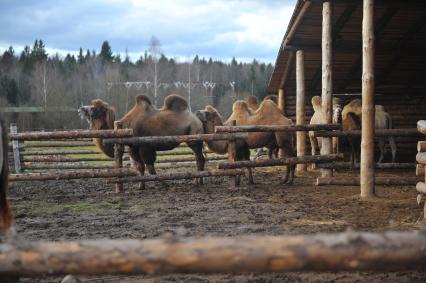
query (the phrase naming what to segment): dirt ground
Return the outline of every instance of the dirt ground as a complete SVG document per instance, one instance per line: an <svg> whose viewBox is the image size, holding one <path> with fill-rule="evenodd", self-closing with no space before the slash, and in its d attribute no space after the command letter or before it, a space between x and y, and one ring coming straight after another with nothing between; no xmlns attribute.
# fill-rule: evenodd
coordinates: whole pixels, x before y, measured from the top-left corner
<svg viewBox="0 0 426 283"><path fill-rule="evenodd" d="M235 188L229 178L206 178L204 186L193 186L191 181L169 181L165 183L148 183L147 189L140 191L137 184L126 184L124 194L113 193L113 186L102 179L14 183L10 192L19 233L22 237L32 240L63 240L109 238L133 238L140 239L160 237L166 233L176 233L187 236L198 236L281 235L322 232L340 232L350 228L363 231L383 231L389 229L403 230L418 229L423 209L416 205L415 187L377 187L379 199L368 202L359 200L359 188L338 186L314 187L315 173L310 172L296 178L293 186L281 186L282 169L255 169L255 185L247 187L245 178L241 187ZM312 272L260 274L190 275L140 276L101 276L80 278L85 282L272 282L426 282L426 272L411 272L316 273ZM61 278L46 277L42 278L22 278L20 282L60 282ZM412 175L414 170L410 170L400 175Z"/></svg>

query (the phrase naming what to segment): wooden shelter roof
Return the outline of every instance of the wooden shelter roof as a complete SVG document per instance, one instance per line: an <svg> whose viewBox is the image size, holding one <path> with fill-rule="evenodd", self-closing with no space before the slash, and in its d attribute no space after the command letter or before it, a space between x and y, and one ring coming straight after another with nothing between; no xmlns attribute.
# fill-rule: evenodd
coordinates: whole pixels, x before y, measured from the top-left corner
<svg viewBox="0 0 426 283"><path fill-rule="evenodd" d="M375 32L376 52L375 75L377 92L381 89L426 89L426 1L412 0L375 0ZM295 58L294 51L300 49L305 51L305 67L306 89L310 96L321 92L321 47L322 25L322 0L298 0L277 56L275 68L269 83L268 92L277 93L279 88L284 88L286 94L294 95L295 85ZM332 0L333 12L333 93L352 93L361 91L362 47L362 0Z"/></svg>

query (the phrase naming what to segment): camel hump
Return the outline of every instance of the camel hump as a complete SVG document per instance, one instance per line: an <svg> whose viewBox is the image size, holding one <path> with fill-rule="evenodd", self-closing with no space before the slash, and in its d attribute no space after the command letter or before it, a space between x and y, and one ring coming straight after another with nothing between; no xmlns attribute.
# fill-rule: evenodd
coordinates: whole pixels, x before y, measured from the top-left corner
<svg viewBox="0 0 426 283"><path fill-rule="evenodd" d="M140 94L136 96L136 102L137 104L146 103L149 105L152 105L152 103L148 96L147 96L143 94Z"/></svg>
<svg viewBox="0 0 426 283"><path fill-rule="evenodd" d="M275 103L271 100L264 100L259 107L259 108L256 112L256 114L261 113L266 115L271 114L278 111L280 114L281 115L282 115L276 103Z"/></svg>
<svg viewBox="0 0 426 283"><path fill-rule="evenodd" d="M106 102L100 99L95 99L91 101L91 105L94 107L98 108L103 107L108 108L109 106L110 105Z"/></svg>
<svg viewBox="0 0 426 283"><path fill-rule="evenodd" d="M170 95L166 97L164 101L164 108L169 110L179 112L184 111L188 109L188 104L186 100L182 97L178 95Z"/></svg>
<svg viewBox="0 0 426 283"><path fill-rule="evenodd" d="M235 101L232 108L233 112L250 112L249 109L249 107L245 101L241 100L236 100L238 101Z"/></svg>

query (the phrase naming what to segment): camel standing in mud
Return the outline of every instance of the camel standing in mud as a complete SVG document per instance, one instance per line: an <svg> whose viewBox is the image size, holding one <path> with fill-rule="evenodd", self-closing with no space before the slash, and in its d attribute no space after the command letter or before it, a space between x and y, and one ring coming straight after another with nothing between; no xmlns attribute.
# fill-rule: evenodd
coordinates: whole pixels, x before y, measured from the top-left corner
<svg viewBox="0 0 426 283"><path fill-rule="evenodd" d="M11 209L7 200L6 195L8 188L9 173L8 158L8 143L7 130L2 120L0 120L0 129L1 133L0 140L0 228L5 232L7 232L11 226L13 222L13 215Z"/></svg>
<svg viewBox="0 0 426 283"><path fill-rule="evenodd" d="M393 128L391 116L385 111L384 106L380 105L375 105L375 129L391 129ZM347 114L351 112L358 116L361 121L362 114L362 101L359 99L354 99L343 108L342 115L344 119L347 115ZM379 164L383 161L385 153L385 137L379 137L378 139L379 143L379 147L380 155L378 162ZM394 136L388 137L389 144L391 148L392 158L392 163L395 163L396 157L396 153L397 149Z"/></svg>
<svg viewBox="0 0 426 283"><path fill-rule="evenodd" d="M165 98L163 108L159 109L155 108L148 97L144 95L137 95L134 107L120 120L124 128L128 128L133 129L134 135L139 137L150 136L159 136L178 135L203 134L203 126L201 122L194 114L189 111L187 101L183 98L177 95L170 95ZM130 155L134 162L138 171L144 176L146 166L150 174L156 174L154 163L156 160L156 151L161 150L170 150L178 146L180 143L170 143L166 144L157 144L129 145L129 151ZM113 129L115 117L115 109L100 99L92 100L91 106L84 106L80 108L80 113L88 119L91 130ZM204 171L205 159L202 152L203 142L198 141L186 143L194 153L196 160L198 171ZM114 157L114 146L111 144L103 144L102 139L94 139L95 144L109 157ZM196 178L197 184L202 184L202 178ZM146 186L142 181L141 187L142 189Z"/></svg>
<svg viewBox="0 0 426 283"><path fill-rule="evenodd" d="M321 96L314 96L311 100L312 105L314 110L314 114L311 118L310 123L312 125L319 124L323 124L323 118L321 102ZM333 98L332 103L333 101L333 110L332 123L337 124L341 124L342 121L341 116L342 110L339 98ZM314 136L314 132L310 130L309 135L312 155L318 154L321 148L322 140L320 137L316 138ZM337 137L332 137L332 148L334 153L339 153L339 141Z"/></svg>
<svg viewBox="0 0 426 283"><path fill-rule="evenodd" d="M240 126L247 125L283 125L288 126L293 125L291 120L283 116L281 112L273 101L267 100L262 102L257 111L252 112L245 101L236 101L233 106L233 112L228 120L224 123L219 113L212 106L208 106L203 110L197 111L196 115L203 122L206 133L213 133L215 126L226 125L232 125L232 121L236 121L236 125ZM282 149L286 157L292 157L296 156L293 145L294 137L294 133L284 132L250 132L247 141L236 141L237 153L236 160L249 160L249 149L266 147L270 150L274 150L278 148ZM226 153L228 144L226 141L214 141L206 143L210 150L219 153ZM295 165L288 165L284 183L292 184L294 177ZM251 171L249 169L249 182L252 183Z"/></svg>

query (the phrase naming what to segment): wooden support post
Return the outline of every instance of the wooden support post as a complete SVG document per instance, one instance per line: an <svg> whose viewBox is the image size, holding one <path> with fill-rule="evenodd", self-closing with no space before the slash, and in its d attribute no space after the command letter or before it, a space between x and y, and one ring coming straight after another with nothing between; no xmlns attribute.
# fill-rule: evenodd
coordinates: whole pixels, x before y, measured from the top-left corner
<svg viewBox="0 0 426 283"><path fill-rule="evenodd" d="M21 165L19 147L19 141L15 139L12 139L12 147L14 159L14 163L15 173L21 173ZM16 124L12 123L10 126L10 131L12 135L15 134L19 133L18 132Z"/></svg>
<svg viewBox="0 0 426 283"><path fill-rule="evenodd" d="M305 124L305 83L304 60L304 53L301 49L296 52L296 124L301 125ZM297 142L297 156L306 156L306 133L302 131L296 132ZM297 164L297 171L307 171L307 165L305 164Z"/></svg>
<svg viewBox="0 0 426 283"><path fill-rule="evenodd" d="M123 158L124 146L120 144L115 144L114 147L114 152L115 168L122 168L123 162ZM120 177L118 177L115 183L115 192L118 193L123 192L123 185ZM119 121L114 121L114 130L117 130L122 129L122 123Z"/></svg>
<svg viewBox="0 0 426 283"><path fill-rule="evenodd" d="M281 87L278 91L278 107L285 116L285 95L283 87L282 89Z"/></svg>
<svg viewBox="0 0 426 283"><path fill-rule="evenodd" d="M332 84L333 80L332 71L333 62L332 57L332 18L332 4L329 0L323 2L322 17L322 100L322 115L323 119L322 123L332 123L332 92L333 88ZM326 155L332 153L332 138L322 138L321 154ZM321 173L322 177L331 177L333 173L332 169L321 169Z"/></svg>
<svg viewBox="0 0 426 283"><path fill-rule="evenodd" d="M420 152L426 152L426 141L419 141L417 144L417 151Z"/></svg>
<svg viewBox="0 0 426 283"><path fill-rule="evenodd" d="M374 73L375 73L374 56L374 0L364 0L363 3L362 40L362 52L363 56L362 73L362 119L361 152L360 184L361 190L361 198L370 198L375 196L375 171L374 148L375 124L375 107L374 94L375 90Z"/></svg>
<svg viewBox="0 0 426 283"><path fill-rule="evenodd" d="M237 161L235 159L237 155L236 142L235 140L230 140L228 143L228 160L229 162L233 162ZM241 181L241 180L240 176L235 175L234 177L233 175L234 181L234 186L239 186ZM236 120L233 120L232 122L232 126L236 126Z"/></svg>

